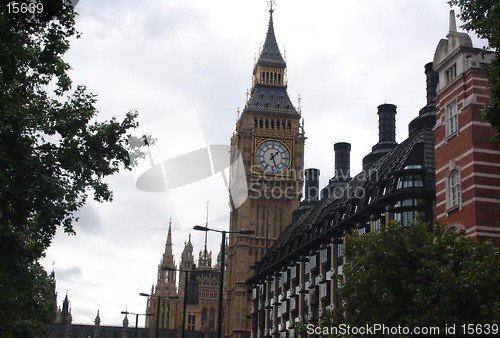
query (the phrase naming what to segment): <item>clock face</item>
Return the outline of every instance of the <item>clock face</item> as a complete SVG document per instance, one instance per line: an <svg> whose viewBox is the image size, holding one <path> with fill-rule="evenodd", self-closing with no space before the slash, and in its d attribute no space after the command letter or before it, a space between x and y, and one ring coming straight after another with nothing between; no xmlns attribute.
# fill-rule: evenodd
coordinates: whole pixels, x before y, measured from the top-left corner
<svg viewBox="0 0 500 338"><path fill-rule="evenodd" d="M282 143L278 141L274 140L268 140L259 144L256 150L256 162L259 167L262 171L266 173L275 174L280 173L287 169L290 163L290 154L287 147Z"/></svg>

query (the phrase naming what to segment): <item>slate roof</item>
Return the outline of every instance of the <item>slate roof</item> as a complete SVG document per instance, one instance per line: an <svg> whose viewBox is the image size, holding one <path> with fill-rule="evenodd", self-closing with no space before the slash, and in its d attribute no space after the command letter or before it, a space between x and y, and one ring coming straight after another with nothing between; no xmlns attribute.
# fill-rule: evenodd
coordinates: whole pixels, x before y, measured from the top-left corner
<svg viewBox="0 0 500 338"><path fill-rule="evenodd" d="M293 105L287 93L286 87L276 86L271 86L260 84L256 84L252 89L250 98L245 107L244 111L250 111L262 114L268 114L273 113L273 115L278 112L286 115L290 114L295 115L299 114Z"/></svg>
<svg viewBox="0 0 500 338"><path fill-rule="evenodd" d="M280 52L276 39L274 31L273 20L273 11L271 8L270 12L270 16L266 38L260 55L257 64L259 65L275 67L285 68L286 64Z"/></svg>
<svg viewBox="0 0 500 338"><path fill-rule="evenodd" d="M244 110L245 113L249 111L265 115L268 114L276 115L276 113L299 115L292 103L288 95L286 81L283 86L279 85L270 85L259 83L255 83L251 90L250 97ZM255 67L259 65L266 67L286 68L286 64L280 52L274 31L273 20L273 11L271 8L267 34L261 53ZM256 67L253 71L255 75Z"/></svg>
<svg viewBox="0 0 500 338"><path fill-rule="evenodd" d="M339 193L322 200L313 208L292 222L276 241L272 247L256 265L254 275L248 282L257 281L272 272L308 253L310 249L317 250L320 243L329 243L332 238L341 237L345 230L352 228L359 222L366 223L370 216L375 213L381 213L385 211L385 207L404 197L435 199L435 181L434 142L432 130L428 128L424 128L417 131L386 155L377 161L369 168L356 176L336 191ZM402 172L423 174L424 186L420 188L402 189L396 190L397 178ZM361 191L366 193L361 197ZM386 193L382 194L385 187ZM419 169L414 167L421 165Z"/></svg>

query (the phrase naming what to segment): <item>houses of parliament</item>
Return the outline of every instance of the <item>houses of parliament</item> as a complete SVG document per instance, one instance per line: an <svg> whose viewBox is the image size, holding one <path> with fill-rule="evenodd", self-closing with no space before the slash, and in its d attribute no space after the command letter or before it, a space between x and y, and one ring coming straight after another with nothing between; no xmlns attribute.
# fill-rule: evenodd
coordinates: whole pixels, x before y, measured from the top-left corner
<svg viewBox="0 0 500 338"><path fill-rule="evenodd" d="M158 328L159 337L176 337L182 330L186 337L216 337L217 333L220 270L225 268L224 289L223 336L230 338L296 337L297 324L316 323L331 310L339 306L338 286L334 281L343 273L343 236L353 228L361 233L376 232L389 221L396 220L406 227L416 217L430 222L436 219L448 229L478 240L488 240L500 246L500 146L491 143L492 127L480 119L479 111L488 100L488 85L485 67L494 56L474 47L468 34L457 31L454 13L450 12L449 29L423 68L426 75L425 92L426 102L408 126L408 137L400 143L396 143L395 124L397 106L386 103L377 106L379 140L362 160L363 171L356 175L350 175L350 144L343 139L335 143L335 175L326 187L319 187L320 169L304 169L305 136L300 109L295 108L287 93L286 63L280 52L274 31L273 10L271 6L267 31L260 55L252 71L252 89L238 120L231 141L231 163L240 155L245 169L245 176L231 175L230 185L235 185L242 179L254 194L230 212L229 231L224 268L219 255L214 261L205 244L196 257L190 237L186 242L177 267L172 252L172 233L169 225L164 252L158 267L157 280L147 301L146 313L154 314L146 319L145 327L139 330L139 337L149 337L149 332ZM121 328L100 328L99 312L94 325L73 328L66 298L50 337L133 337L127 315ZM252 230L253 234L238 234L238 230Z"/></svg>

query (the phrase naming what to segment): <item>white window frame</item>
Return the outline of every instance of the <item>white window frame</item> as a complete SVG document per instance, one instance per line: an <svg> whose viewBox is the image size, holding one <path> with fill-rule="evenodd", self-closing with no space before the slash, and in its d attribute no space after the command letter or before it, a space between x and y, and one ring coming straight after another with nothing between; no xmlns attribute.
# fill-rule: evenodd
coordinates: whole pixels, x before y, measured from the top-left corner
<svg viewBox="0 0 500 338"><path fill-rule="evenodd" d="M448 209L460 209L462 200L461 177L460 172L458 168L454 168L448 173L446 183L447 181L447 205Z"/></svg>
<svg viewBox="0 0 500 338"><path fill-rule="evenodd" d="M446 115L446 133L447 137L451 136L457 133L458 133L459 129L458 122L458 104L456 99L446 105L445 111Z"/></svg>
<svg viewBox="0 0 500 338"><path fill-rule="evenodd" d="M457 66L455 62L453 65L448 68L445 72L446 80L446 84L448 84L452 82L457 76Z"/></svg>

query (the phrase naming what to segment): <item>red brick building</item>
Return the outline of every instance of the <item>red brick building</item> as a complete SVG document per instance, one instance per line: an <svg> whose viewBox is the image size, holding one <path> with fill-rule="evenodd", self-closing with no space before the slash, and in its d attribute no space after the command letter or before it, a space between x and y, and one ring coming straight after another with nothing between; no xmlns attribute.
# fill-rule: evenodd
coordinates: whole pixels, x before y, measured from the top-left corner
<svg viewBox="0 0 500 338"><path fill-rule="evenodd" d="M451 10L449 34L439 42L433 60L434 70L438 73L439 81L437 92L437 121L434 129L436 162L436 215L438 220L448 228L463 232L466 236L481 239L488 239L500 246L500 145L489 142L493 134L491 125L482 121L480 115L481 108L488 100L488 83L485 66L493 58L493 54L482 54L482 49L474 48L469 34L457 31L454 13Z"/></svg>

